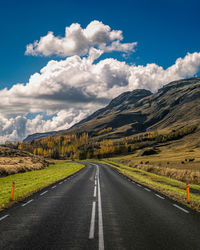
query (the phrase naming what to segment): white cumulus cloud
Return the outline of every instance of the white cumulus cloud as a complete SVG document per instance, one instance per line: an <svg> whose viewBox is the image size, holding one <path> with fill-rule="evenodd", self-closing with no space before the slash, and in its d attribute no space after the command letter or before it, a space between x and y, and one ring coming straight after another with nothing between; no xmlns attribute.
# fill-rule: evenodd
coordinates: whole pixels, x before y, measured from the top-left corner
<svg viewBox="0 0 200 250"><path fill-rule="evenodd" d="M0 144L7 140L22 140L29 134L39 132L43 132L66 129L78 122L93 112L109 103L113 98L126 91L141 88L147 89L154 92L169 82L187 77L191 77L198 73L200 68L200 52L189 53L182 58L178 58L171 66L165 69L161 66L154 63L150 63L146 65L129 65L124 61L120 61L113 58L108 58L95 62L104 52L115 51L129 52L134 50L136 43L121 43L123 38L121 30L112 30L109 26L97 21L93 21L84 29L78 24L73 24L66 28L66 34L64 38L54 36L53 32L50 32L39 40L27 46L26 54L49 56L54 54L66 57L62 60L51 60L37 73L31 75L28 82L13 85L9 90L7 88L0 90Z"/></svg>
<svg viewBox="0 0 200 250"><path fill-rule="evenodd" d="M7 141L19 141L24 139L27 135L36 133L52 131L67 129L85 117L87 113L85 110L85 112L77 110L69 109L68 111L64 110L60 110L57 114L54 114L54 116L47 120L45 119L45 115L38 114L32 119L27 118L26 115L19 115L11 117L7 117L4 115L0 115L0 144L6 143L4 142Z"/></svg>
<svg viewBox="0 0 200 250"><path fill-rule="evenodd" d="M95 63L94 60L100 56L103 51L92 48L87 57L72 56L60 61L52 60L38 73L33 74L30 78L28 83L24 84L16 84L10 89L4 89L0 91L0 97L1 101L0 108L0 142L7 140L21 140L29 134L37 132L45 132L55 130L60 130L68 128L96 110L104 106L113 98L125 91L141 88L148 89L154 92L168 82L195 75L199 71L200 65L200 53L189 53L183 58L178 58L174 64L166 69L153 63L142 66L130 65L112 58L108 58ZM36 115L34 119L27 118L27 114L32 113L40 113L42 112L53 116L47 120L44 115Z"/></svg>
<svg viewBox="0 0 200 250"><path fill-rule="evenodd" d="M117 51L128 52L133 51L138 42L128 43L120 43L123 39L122 30L111 30L110 26L106 25L99 21L95 20L88 24L88 25L84 30L78 23L74 23L69 26L65 28L65 37L59 37L55 36L53 32L49 32L46 36L41 37L40 40L27 45L25 53L26 55L30 55L37 56L37 55L44 56L56 55L64 57L75 55L83 56L87 54L90 48L95 47L107 52Z"/></svg>

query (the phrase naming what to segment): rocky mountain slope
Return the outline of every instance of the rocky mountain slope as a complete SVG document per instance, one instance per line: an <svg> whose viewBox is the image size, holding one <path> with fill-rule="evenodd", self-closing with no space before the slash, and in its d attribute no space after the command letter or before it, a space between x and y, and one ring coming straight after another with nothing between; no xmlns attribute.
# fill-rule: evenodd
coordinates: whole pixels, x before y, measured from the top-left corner
<svg viewBox="0 0 200 250"><path fill-rule="evenodd" d="M146 131L147 130L156 130L181 127L185 125L189 125L200 124L200 77L187 79L172 82L166 85L157 92L158 93L153 94L149 91L145 90L136 90L124 93L112 100L108 106L100 110L99 110L89 117L65 132L66 133L74 133L86 131L92 136L99 136L99 131L104 130L106 132L106 128L112 127L112 130L102 135L100 137L112 138L114 139Z"/></svg>
<svg viewBox="0 0 200 250"><path fill-rule="evenodd" d="M154 94L147 90L141 89L123 93L114 99L104 108L97 111L71 128L65 131L61 131L60 134L66 134L88 132L90 136L99 139L107 138L115 139L143 132L149 130L174 129L189 125L200 124L200 77L186 79L172 82L166 85ZM30 138L33 140L34 136Z"/></svg>

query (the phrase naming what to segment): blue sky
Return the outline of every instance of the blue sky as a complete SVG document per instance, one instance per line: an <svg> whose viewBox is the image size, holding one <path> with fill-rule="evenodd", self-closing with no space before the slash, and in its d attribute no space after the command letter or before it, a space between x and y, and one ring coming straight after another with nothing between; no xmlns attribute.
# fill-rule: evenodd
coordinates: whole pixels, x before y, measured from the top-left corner
<svg viewBox="0 0 200 250"><path fill-rule="evenodd" d="M52 31L57 35L63 36L65 27L76 22L80 23L82 27L86 27L88 23L94 20L99 20L113 28L123 30L124 42L138 41L137 51L126 61L138 64L155 63L161 65L165 68L171 65L179 57L183 57L187 52L191 52L199 51L200 43L200 34L199 30L200 24L200 2L196 0L187 1L183 0L151 1L147 0L113 1L79 1L49 0L37 1L12 0L1 2L0 15L0 27L1 31L0 48L1 59L0 64L0 80L1 88L20 82L26 82L31 74L37 71L47 63L49 58L26 56L24 54L26 45L31 42L38 39L42 36L46 35L48 31ZM117 52L117 58L124 60ZM105 56L111 56L110 54Z"/></svg>
<svg viewBox="0 0 200 250"><path fill-rule="evenodd" d="M144 88L155 92L164 85L171 81L200 75L200 2L196 0L185 1L181 0L152 1L148 0L99 1L45 0L40 1L11 0L1 1L0 12L0 27L1 31L0 48L1 59L0 64L0 143L24 139L28 134L66 129L108 103L112 99L123 92L139 88Z"/></svg>

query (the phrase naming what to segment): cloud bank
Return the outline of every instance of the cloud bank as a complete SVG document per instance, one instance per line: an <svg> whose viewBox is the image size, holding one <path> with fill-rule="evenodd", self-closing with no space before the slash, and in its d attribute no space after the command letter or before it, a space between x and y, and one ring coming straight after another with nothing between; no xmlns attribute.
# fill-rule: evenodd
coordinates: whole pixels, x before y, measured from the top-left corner
<svg viewBox="0 0 200 250"><path fill-rule="evenodd" d="M37 132L44 132L56 130L67 129L96 110L104 106L113 98L125 91L141 88L149 89L154 92L164 85L169 82L187 77L191 77L198 73L200 68L200 53L196 52L191 54L189 53L183 58L178 58L173 65L166 69L156 64L152 63L145 65L130 65L123 61L119 61L113 58L109 58L95 62L106 49L112 51L121 46L120 42L122 38L122 31L111 31L110 27L105 25L100 22L94 21L89 24L84 31L75 24L75 29L73 23L65 34L71 34L73 29L78 30L80 34L87 34L88 41L86 46L81 47L76 42L75 50L71 50L64 45L56 47L52 46L48 43L39 42L33 48L32 53L47 55L55 54L66 55L75 54L61 60L50 60L46 66L41 69L39 73L31 75L28 82L24 84L15 84L9 89L0 90L0 96L1 100L0 109L0 142L2 143L6 140L21 140L29 134ZM58 41L62 44L69 37L61 38L57 38L53 36L53 40ZM43 44L38 53L39 43ZM29 114L34 114L34 118L29 118ZM93 30L93 25L98 27ZM87 56L82 56L85 52ZM98 49L94 47L98 45Z"/></svg>

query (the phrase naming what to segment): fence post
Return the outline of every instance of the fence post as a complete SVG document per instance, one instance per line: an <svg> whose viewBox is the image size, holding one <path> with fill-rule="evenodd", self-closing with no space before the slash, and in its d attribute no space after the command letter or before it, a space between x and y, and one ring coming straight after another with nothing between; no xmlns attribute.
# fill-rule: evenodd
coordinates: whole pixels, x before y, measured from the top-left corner
<svg viewBox="0 0 200 250"><path fill-rule="evenodd" d="M14 197L14 192L15 186L15 182L13 182L11 192L11 196L10 200L13 201Z"/></svg>

